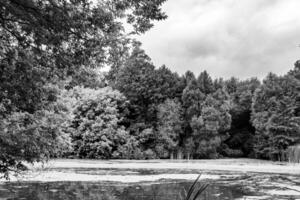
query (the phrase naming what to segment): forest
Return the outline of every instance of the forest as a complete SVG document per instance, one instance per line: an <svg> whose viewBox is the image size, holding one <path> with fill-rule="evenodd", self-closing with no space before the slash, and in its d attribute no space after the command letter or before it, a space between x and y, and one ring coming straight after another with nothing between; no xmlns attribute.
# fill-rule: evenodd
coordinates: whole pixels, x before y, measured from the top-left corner
<svg viewBox="0 0 300 200"><path fill-rule="evenodd" d="M300 60L285 75L277 75L270 72L262 81L254 77L244 80L234 77L228 79L218 78L214 80L206 70L198 74L188 71L183 75L172 71L166 66L155 66L139 42L132 36L145 33L152 27L154 21L163 20L168 16L160 9L165 0L116 0L99 1L96 5L86 0L57 1L53 0L5 0L0 2L0 170L6 177L10 171L24 170L23 162L42 162L56 157L91 159L212 159L228 157L233 158L244 157L286 161L288 149L300 145ZM127 33L121 20L125 20L131 27L131 31ZM104 73L99 69L109 65L110 70Z"/></svg>

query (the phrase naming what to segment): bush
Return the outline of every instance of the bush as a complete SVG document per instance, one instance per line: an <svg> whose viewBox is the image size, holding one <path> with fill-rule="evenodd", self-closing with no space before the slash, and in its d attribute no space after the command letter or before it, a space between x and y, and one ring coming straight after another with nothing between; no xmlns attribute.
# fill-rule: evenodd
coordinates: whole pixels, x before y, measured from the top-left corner
<svg viewBox="0 0 300 200"><path fill-rule="evenodd" d="M152 149L147 149L144 153L144 159L153 159L157 158L157 156L154 151L150 150Z"/></svg>
<svg viewBox="0 0 300 200"><path fill-rule="evenodd" d="M239 157L243 157L244 153L243 154L242 150L238 149L233 149L229 148L226 144L222 144L222 145L219 149L219 151L223 156L228 157L238 158Z"/></svg>

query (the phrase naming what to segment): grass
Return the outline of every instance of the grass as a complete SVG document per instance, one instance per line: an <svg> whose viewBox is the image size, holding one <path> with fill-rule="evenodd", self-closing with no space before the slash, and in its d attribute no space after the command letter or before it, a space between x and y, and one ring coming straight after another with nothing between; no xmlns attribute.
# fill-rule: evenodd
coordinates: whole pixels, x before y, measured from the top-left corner
<svg viewBox="0 0 300 200"><path fill-rule="evenodd" d="M206 184L202 184L198 187L196 187L197 184L201 176L201 173L193 183L186 194L186 195L183 200L196 200L205 190L209 185L210 184L204 183Z"/></svg>

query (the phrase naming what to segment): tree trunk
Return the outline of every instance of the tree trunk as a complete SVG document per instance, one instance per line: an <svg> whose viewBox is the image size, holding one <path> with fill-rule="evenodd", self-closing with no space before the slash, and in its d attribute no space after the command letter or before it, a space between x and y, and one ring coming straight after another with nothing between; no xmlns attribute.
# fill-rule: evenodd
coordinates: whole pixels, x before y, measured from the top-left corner
<svg viewBox="0 0 300 200"><path fill-rule="evenodd" d="M178 150L178 158L176 159L182 159L182 151L180 150Z"/></svg>

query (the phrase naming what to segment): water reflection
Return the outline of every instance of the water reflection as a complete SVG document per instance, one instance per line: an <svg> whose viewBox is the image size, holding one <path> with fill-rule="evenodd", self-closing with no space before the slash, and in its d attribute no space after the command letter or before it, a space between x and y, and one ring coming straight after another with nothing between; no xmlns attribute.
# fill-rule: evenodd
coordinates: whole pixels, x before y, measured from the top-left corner
<svg viewBox="0 0 300 200"><path fill-rule="evenodd" d="M179 200L183 199L184 194L184 190L188 190L191 183L190 182L170 183L150 184L132 185L109 184L92 182L53 182L51 183L9 183L4 185L0 185L0 199L15 200L19 199L26 200L71 200L81 199L88 200ZM244 196L244 192L241 188L221 186L222 185L213 185L208 187L206 191L201 196L198 200L222 200L226 199L231 200Z"/></svg>

